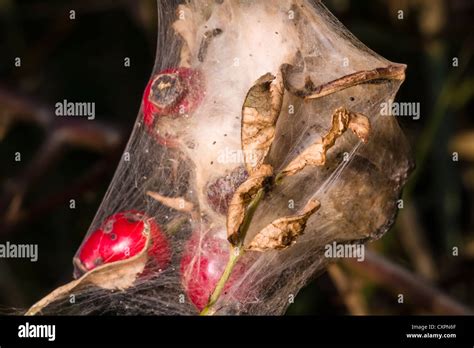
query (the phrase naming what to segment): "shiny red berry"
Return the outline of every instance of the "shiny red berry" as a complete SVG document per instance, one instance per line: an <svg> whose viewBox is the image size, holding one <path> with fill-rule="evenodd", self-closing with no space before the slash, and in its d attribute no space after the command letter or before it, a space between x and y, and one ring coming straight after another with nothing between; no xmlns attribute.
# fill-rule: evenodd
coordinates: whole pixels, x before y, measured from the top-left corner
<svg viewBox="0 0 474 348"><path fill-rule="evenodd" d="M189 299L200 311L205 307L221 276L229 259L229 244L225 239L210 235L202 236L198 233L194 233L186 245L180 266L181 280ZM243 264L239 262L235 267L231 276L224 287L224 293L244 275L244 268Z"/></svg>
<svg viewBox="0 0 474 348"><path fill-rule="evenodd" d="M141 252L145 247L147 239L147 233L150 233L152 244L147 253L158 268L164 268L169 264L171 254L169 245L164 235L155 220L138 211L125 211L113 215L106 219L100 228L91 233L83 243L74 259L75 271L75 275L78 276L103 264L124 260L134 256Z"/></svg>
<svg viewBox="0 0 474 348"><path fill-rule="evenodd" d="M168 146L167 141L169 142L166 126L160 125L160 117L170 117L189 116L200 104L204 96L204 91L202 74L199 71L188 68L181 67L179 68L167 69L153 76L146 87L143 97L143 120L148 130L157 137L160 142Z"/></svg>

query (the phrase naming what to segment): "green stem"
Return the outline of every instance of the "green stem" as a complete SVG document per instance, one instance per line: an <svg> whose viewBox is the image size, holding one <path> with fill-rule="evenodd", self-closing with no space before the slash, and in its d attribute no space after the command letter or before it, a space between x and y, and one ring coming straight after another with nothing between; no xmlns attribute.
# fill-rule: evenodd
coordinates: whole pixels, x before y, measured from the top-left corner
<svg viewBox="0 0 474 348"><path fill-rule="evenodd" d="M264 190L262 187L253 198L247 207L244 219L239 229L239 241L235 247L231 247L229 259L223 273L220 278L205 308L200 313L200 315L213 315L215 311L214 306L217 302L226 284L230 277L235 266L240 258L245 252L243 248L244 241L255 212L264 195Z"/></svg>
<svg viewBox="0 0 474 348"><path fill-rule="evenodd" d="M214 311L213 307L218 300L221 294L224 289L226 283L230 277L235 266L238 261L243 253L244 253L242 249L237 247L237 248L232 247L228 262L225 269L214 290L210 298L208 303L204 309L200 313L201 316L208 315L213 315Z"/></svg>
<svg viewBox="0 0 474 348"><path fill-rule="evenodd" d="M260 203L264 196L264 190L265 189L261 188L252 199L247 208L245 214L243 221L239 229L239 240L238 247L243 246L244 241L254 215Z"/></svg>

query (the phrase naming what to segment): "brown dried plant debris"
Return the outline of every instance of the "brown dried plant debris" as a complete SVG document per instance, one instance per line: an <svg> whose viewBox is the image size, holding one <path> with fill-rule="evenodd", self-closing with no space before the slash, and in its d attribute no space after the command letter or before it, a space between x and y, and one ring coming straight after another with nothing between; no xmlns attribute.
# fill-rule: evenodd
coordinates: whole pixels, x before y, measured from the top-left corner
<svg viewBox="0 0 474 348"><path fill-rule="evenodd" d="M320 207L320 202L316 200L310 200L305 207L302 214L280 218L263 228L254 238L247 248L248 250L264 252L270 250L278 250L285 249L295 243L298 237L304 233L307 221L311 215L315 213Z"/></svg>
<svg viewBox="0 0 474 348"><path fill-rule="evenodd" d="M209 46L213 39L214 38L222 34L223 33L222 29L218 28L214 28L216 29L209 30L204 33L204 36L201 41L200 48L199 46L198 59L202 63L205 59Z"/></svg>
<svg viewBox="0 0 474 348"><path fill-rule="evenodd" d="M194 210L194 204L188 201L181 197L167 197L153 191L147 191L146 194L157 201L166 206L170 208L181 212L192 213Z"/></svg>
<svg viewBox="0 0 474 348"><path fill-rule="evenodd" d="M178 18L172 25L175 32L181 39L183 44L181 48L180 59L180 66L185 67L191 67L193 60L197 57L198 61L202 63L205 60L209 46L214 38L223 33L222 29L216 28L209 30L202 34L202 38L200 41L197 35L200 24L204 21L207 21L214 11L214 7L221 5L222 1L206 0L201 0L199 8L193 7L188 1L188 4L179 4L176 11L176 17ZM224 9L222 13L226 13Z"/></svg>
<svg viewBox="0 0 474 348"><path fill-rule="evenodd" d="M406 65L400 64L395 64L384 67L371 70L366 70L347 75L320 85L315 85L309 76L306 76L304 84L301 88L294 86L290 81L288 77L296 72L299 72L299 68L289 64L282 64L281 69L284 86L290 93L301 98L308 99L314 99L323 97L343 90L357 85L371 81L380 80L396 80L403 81L405 78Z"/></svg>
<svg viewBox="0 0 474 348"><path fill-rule="evenodd" d="M326 155L328 150L333 147L336 141L349 127L360 139L364 143L368 142L370 131L370 123L367 117L361 114L351 112L342 107L335 110L332 116L332 126L328 133L322 138L307 148L291 162L287 166L280 174L280 178L284 176L291 176L296 174L302 170L307 166L323 166L326 162Z"/></svg>
<svg viewBox="0 0 474 348"><path fill-rule="evenodd" d="M81 277L62 286L57 288L32 306L24 315L35 315L39 313L50 304L70 294L74 291L79 291L84 288L91 285L110 290L123 290L127 289L133 285L137 277L145 268L148 258L148 251L152 244L151 236L149 226L144 233L147 238L146 245L140 253L128 259L102 265L86 273Z"/></svg>
<svg viewBox="0 0 474 348"><path fill-rule="evenodd" d="M266 180L273 175L273 168L269 165L262 165L250 175L250 177L242 184L239 187L234 194L230 203L227 218L227 233L229 242L235 246L241 241L240 228L246 215L248 206L258 193L261 190L263 190Z"/></svg>
<svg viewBox="0 0 474 348"><path fill-rule="evenodd" d="M283 83L280 73L276 76L268 73L258 79L248 92L243 105L242 112L242 117L241 140L247 171L251 173L261 166L267 155L274 140L275 134L275 126L282 107L283 93Z"/></svg>
<svg viewBox="0 0 474 348"><path fill-rule="evenodd" d="M191 59L192 53L196 50L194 37L197 27L196 19L195 16L189 7L185 5L179 5L177 8L177 16L178 20L175 21L172 26L176 33L182 38L183 44L181 51L180 60L181 66L186 67L191 67Z"/></svg>

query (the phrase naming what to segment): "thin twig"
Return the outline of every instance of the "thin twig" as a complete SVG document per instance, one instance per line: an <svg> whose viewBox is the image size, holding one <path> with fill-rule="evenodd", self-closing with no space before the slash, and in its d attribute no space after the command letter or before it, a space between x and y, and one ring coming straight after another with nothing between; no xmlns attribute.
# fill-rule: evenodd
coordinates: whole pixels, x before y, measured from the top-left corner
<svg viewBox="0 0 474 348"><path fill-rule="evenodd" d="M2 234L6 234L10 233L24 223L30 223L43 217L58 206L62 204L72 197L79 195L85 191L90 189L97 185L106 174L115 167L118 154L114 154L100 161L91 168L82 176L78 179L59 192L55 192L30 205L27 209L20 211L15 220L2 224L0 222L0 230Z"/></svg>
<svg viewBox="0 0 474 348"><path fill-rule="evenodd" d="M406 299L413 303L423 307L435 314L448 315L473 315L472 310L453 299L429 283L426 279L422 278L395 264L383 257L377 254L367 250L365 254L365 262L358 262L353 259L345 259L345 264L374 282L397 294L403 294Z"/></svg>
<svg viewBox="0 0 474 348"><path fill-rule="evenodd" d="M24 196L36 181L47 172L50 167L60 158L65 145L86 149L101 153L116 149L122 141L123 136L117 128L105 123L80 119L73 119L55 120L53 110L44 106L27 97L11 91L4 87L0 86L0 103L8 112L8 116L12 122L19 119L25 121L32 122L44 128L47 133L46 139L41 145L30 162L16 178L8 183L0 200L0 211L6 211L5 219L7 223L17 220L20 213Z"/></svg>
<svg viewBox="0 0 474 348"><path fill-rule="evenodd" d="M120 142L121 137L113 128L105 127L100 124L90 124L78 121L77 122L63 123L58 127L54 128L43 143L39 148L31 161L18 176L7 185L4 193L0 200L0 207L7 212L5 220L15 220L16 216L21 208L21 203L25 194L39 178L43 176L54 163L60 158L65 146L70 145L100 152L108 151L117 147Z"/></svg>
<svg viewBox="0 0 474 348"><path fill-rule="evenodd" d="M0 85L0 105L2 109L7 109L11 115L15 115L15 119L34 123L47 129L54 120L53 114L50 109L21 94L12 91L4 85Z"/></svg>
<svg viewBox="0 0 474 348"><path fill-rule="evenodd" d="M430 280L436 280L439 276L433 255L426 239L426 234L422 227L418 218L416 208L412 203L408 202L400 214L398 221L400 227L398 230L398 235L408 256L409 256L417 272L418 273Z"/></svg>
<svg viewBox="0 0 474 348"><path fill-rule="evenodd" d="M338 264L334 263L328 266L327 270L330 277L336 287L350 314L355 315L364 315L368 314L367 306L363 297L359 290L354 285L354 280L344 273L344 272Z"/></svg>

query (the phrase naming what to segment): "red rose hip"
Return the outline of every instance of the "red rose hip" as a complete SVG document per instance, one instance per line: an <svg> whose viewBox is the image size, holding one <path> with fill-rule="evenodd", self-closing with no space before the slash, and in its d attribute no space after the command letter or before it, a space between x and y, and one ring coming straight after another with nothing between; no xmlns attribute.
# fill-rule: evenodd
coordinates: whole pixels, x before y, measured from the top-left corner
<svg viewBox="0 0 474 348"><path fill-rule="evenodd" d="M230 202L237 188L248 178L248 174L244 166L239 166L230 172L209 182L207 186L207 201L212 209L218 213L226 216Z"/></svg>
<svg viewBox="0 0 474 348"><path fill-rule="evenodd" d="M147 233L150 233L152 243L147 253L158 268L164 268L169 264L171 254L169 244L155 220L138 211L126 211L112 215L105 220L101 227L90 234L80 248L74 259L74 264L75 268L74 275L77 277L103 264L125 260L138 254L145 248L147 239Z"/></svg>
<svg viewBox="0 0 474 348"><path fill-rule="evenodd" d="M190 68L179 67L165 70L153 76L146 87L143 97L143 116L144 122L148 130L157 138L159 142L165 145L172 145L173 131L179 125L170 126L169 120L163 121L163 117L174 119L180 116L190 115L200 104L205 94L204 90L202 74L198 71Z"/></svg>
<svg viewBox="0 0 474 348"><path fill-rule="evenodd" d="M180 269L182 283L191 302L201 311L207 304L210 297L223 273L229 258L229 243L224 239L214 236L207 235L202 237L196 232L187 243L181 260ZM224 288L224 293L244 275L244 265L238 262Z"/></svg>

